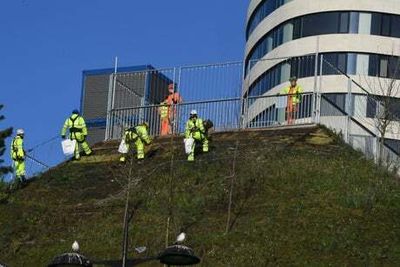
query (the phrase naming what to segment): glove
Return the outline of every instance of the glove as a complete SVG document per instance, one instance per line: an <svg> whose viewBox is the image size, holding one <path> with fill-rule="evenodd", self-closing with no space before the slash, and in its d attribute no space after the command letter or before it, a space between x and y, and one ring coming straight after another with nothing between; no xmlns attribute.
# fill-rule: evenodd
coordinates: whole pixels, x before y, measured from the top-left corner
<svg viewBox="0 0 400 267"><path fill-rule="evenodd" d="M25 153L22 151L18 151L17 154L17 159L20 160L24 160L25 158Z"/></svg>
<svg viewBox="0 0 400 267"><path fill-rule="evenodd" d="M64 135L61 136L62 139L66 139L66 136Z"/></svg>

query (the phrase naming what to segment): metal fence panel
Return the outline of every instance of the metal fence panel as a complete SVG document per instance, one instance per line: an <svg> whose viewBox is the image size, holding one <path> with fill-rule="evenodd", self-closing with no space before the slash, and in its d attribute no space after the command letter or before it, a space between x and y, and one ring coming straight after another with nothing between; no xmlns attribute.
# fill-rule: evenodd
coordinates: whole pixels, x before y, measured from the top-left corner
<svg viewBox="0 0 400 267"><path fill-rule="evenodd" d="M175 105L170 107L173 111L173 116L170 121L170 126L173 130L173 134L181 134L184 132L186 121L188 120L191 110L196 110L201 118L205 120L208 119L213 122L215 131L222 131L238 129L240 122L240 98L234 98L215 101L194 102ZM149 125L151 135L156 136L161 135L161 125L162 121L161 117L161 105L154 105L150 106L113 110L111 113L110 128L110 139L117 139L121 138L124 130L137 125L143 122L147 122Z"/></svg>
<svg viewBox="0 0 400 267"><path fill-rule="evenodd" d="M312 123L313 94L309 93L305 94L295 95L301 99L299 104L293 106L289 104L292 99L293 95L280 95L253 97L250 101L239 98L192 102L174 105L169 108L173 110L173 116L170 122L174 134L182 134L191 111L196 110L202 120L210 119L214 125L214 131L221 131L236 130L240 129L243 124L245 128L260 128L290 125L299 125ZM111 113L110 128L110 139L117 139L121 138L124 130L139 124L145 121L149 124L151 134L157 136L161 134L161 105L148 106L113 110ZM242 105L247 105L247 113L242 113ZM288 106L292 106L292 110L289 110Z"/></svg>
<svg viewBox="0 0 400 267"><path fill-rule="evenodd" d="M214 125L214 131L222 131L235 130L239 129L241 116L240 112L240 108L241 102L240 98L231 98L233 99L228 99L212 101L195 102L178 105L176 132L180 134L184 132L185 125L189 117L191 110L196 110L200 116L203 120L208 119L212 121Z"/></svg>
<svg viewBox="0 0 400 267"><path fill-rule="evenodd" d="M229 62L229 63L205 65L193 66L187 66L179 68L177 75L178 86L178 90L186 102L203 101L240 97L242 91L243 71L243 62Z"/></svg>
<svg viewBox="0 0 400 267"><path fill-rule="evenodd" d="M309 93L302 93L304 94L290 95L271 95L254 97L250 97L244 100L246 107L244 116L245 120L244 124L246 128L261 128L277 126L294 125L305 124L312 123L313 105L313 94ZM294 97L299 99L299 103L293 105Z"/></svg>

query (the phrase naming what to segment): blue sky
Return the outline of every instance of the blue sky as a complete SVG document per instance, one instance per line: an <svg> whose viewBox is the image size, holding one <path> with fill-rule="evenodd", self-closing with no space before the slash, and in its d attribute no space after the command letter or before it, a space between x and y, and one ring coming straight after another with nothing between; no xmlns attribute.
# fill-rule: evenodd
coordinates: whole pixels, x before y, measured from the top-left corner
<svg viewBox="0 0 400 267"><path fill-rule="evenodd" d="M243 59L245 18L248 0L112 0L1 0L0 11L0 102L6 106L2 112L7 118L0 127L12 126L16 128L23 127L27 133L26 140L27 148L59 133L65 117L69 115L72 109L79 106L82 75L82 70L87 69L112 67L114 57L118 55L121 66L151 64L157 67L167 67L185 64L197 64L239 60Z"/></svg>

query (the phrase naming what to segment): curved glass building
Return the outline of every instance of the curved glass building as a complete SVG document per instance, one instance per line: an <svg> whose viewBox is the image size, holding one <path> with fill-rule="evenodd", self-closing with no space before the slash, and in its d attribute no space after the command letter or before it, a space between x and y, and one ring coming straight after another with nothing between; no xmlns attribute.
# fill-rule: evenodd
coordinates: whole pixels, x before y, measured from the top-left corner
<svg viewBox="0 0 400 267"><path fill-rule="evenodd" d="M315 92L317 84L315 76L319 72L323 80L323 84L320 89L322 93L326 94L339 106L344 106L348 88L345 74L350 77L361 86L353 86L353 94L365 94L365 90L372 95L381 97L386 95L382 90L382 82L400 79L400 5L398 0L337 0L333 1L287 0L250 0L247 19L246 32L245 63L246 67L246 85L244 91L244 96L252 96L273 95L280 92L288 83L289 76L297 76L300 84L305 92ZM376 113L376 104L372 104L367 101L362 101L355 96L353 100L359 111L366 117ZM319 66L321 55L329 65ZM391 94L392 99L400 96L400 89L398 94ZM392 111L400 116L400 112L395 107Z"/></svg>

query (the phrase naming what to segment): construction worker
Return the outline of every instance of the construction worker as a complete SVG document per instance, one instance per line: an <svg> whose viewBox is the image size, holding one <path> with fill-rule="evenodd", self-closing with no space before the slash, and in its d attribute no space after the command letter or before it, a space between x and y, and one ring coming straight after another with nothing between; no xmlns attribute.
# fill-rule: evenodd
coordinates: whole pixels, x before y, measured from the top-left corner
<svg viewBox="0 0 400 267"><path fill-rule="evenodd" d="M168 87L169 94L166 99L167 104L171 105L175 104L179 104L183 102L183 100L179 93L178 93L176 89L176 85L174 83L170 83Z"/></svg>
<svg viewBox="0 0 400 267"><path fill-rule="evenodd" d="M66 138L66 131L69 130L69 138L72 140L76 140L75 153L74 157L76 161L80 159L80 147L81 145L84 152L88 157L93 153L89 146L86 140L88 133L85 121L83 117L80 114L78 110L73 110L71 116L65 120L61 133L62 140Z"/></svg>
<svg viewBox="0 0 400 267"><path fill-rule="evenodd" d="M169 123L168 132L171 133L171 129L174 124L175 121L177 121L177 108L172 106L179 104L183 102L183 100L179 93L178 93L176 89L176 85L174 83L170 83L168 87L169 94L165 100L167 104L169 109L168 110Z"/></svg>
<svg viewBox="0 0 400 267"><path fill-rule="evenodd" d="M160 135L163 136L170 134L170 124L169 111L169 107L167 101L164 101L160 104L159 111L161 122L161 131Z"/></svg>
<svg viewBox="0 0 400 267"><path fill-rule="evenodd" d="M145 156L145 144L149 145L151 143L151 139L149 135L149 126L147 122L142 123L138 125L138 126L127 129L124 134L123 138L125 142L128 147L128 152L126 153L129 153L129 148L132 143L134 143L136 147L137 153L137 159L139 160L143 160ZM120 162L126 162L126 160L127 154L122 154L120 158Z"/></svg>
<svg viewBox="0 0 400 267"><path fill-rule="evenodd" d="M288 95L287 96L287 105L286 110L288 125L292 125L294 121L298 112L299 105L301 102L302 95L303 91L301 87L297 84L297 78L298 77L294 76L289 79L290 85L290 86L282 90L282 94Z"/></svg>
<svg viewBox="0 0 400 267"><path fill-rule="evenodd" d="M190 113L190 117L186 124L185 133L185 138L187 139L192 137L195 141L192 147L191 153L188 156L188 161L194 161L194 155L195 151L196 143L202 143L203 152L208 152L209 150L209 144L208 135L203 123L203 119L199 118L196 110L192 110Z"/></svg>
<svg viewBox="0 0 400 267"><path fill-rule="evenodd" d="M26 182L25 163L25 158L26 154L24 150L24 130L22 129L18 129L14 138L12 142L11 149L11 157L13 161L13 165L15 173L16 179L22 183Z"/></svg>

